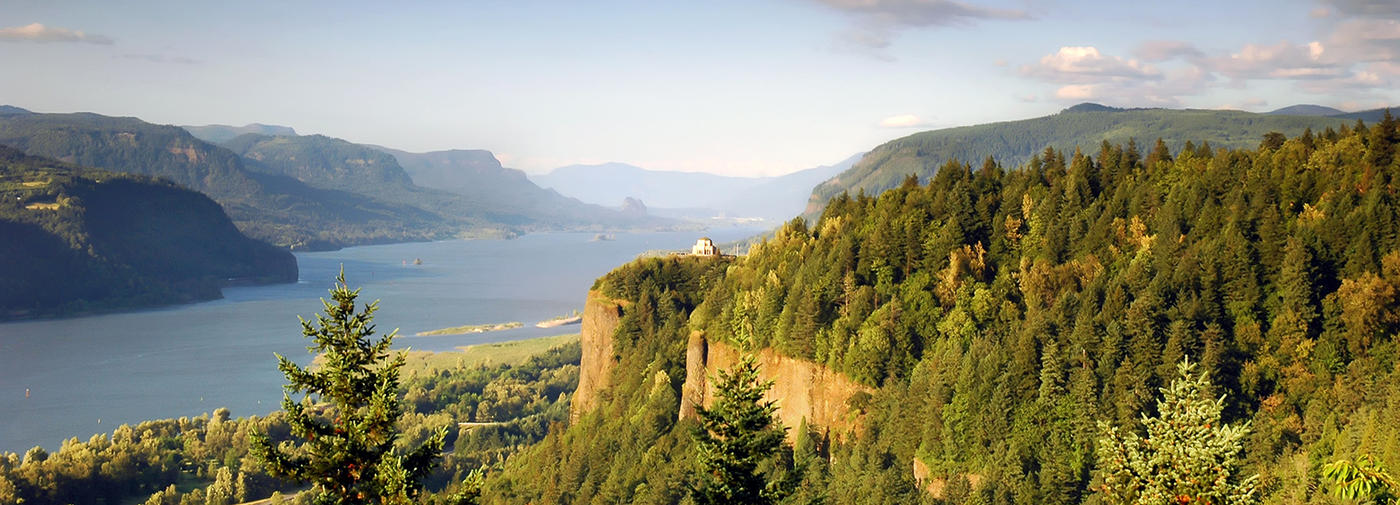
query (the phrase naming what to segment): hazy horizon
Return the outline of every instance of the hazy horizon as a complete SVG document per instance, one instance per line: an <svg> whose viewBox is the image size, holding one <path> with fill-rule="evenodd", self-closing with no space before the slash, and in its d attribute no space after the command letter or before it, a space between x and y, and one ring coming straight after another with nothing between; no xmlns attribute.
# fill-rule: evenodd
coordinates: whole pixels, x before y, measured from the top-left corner
<svg viewBox="0 0 1400 505"><path fill-rule="evenodd" d="M25 71L22 78L0 81L0 102L43 112L90 112L181 125L260 123L416 152L456 149L489 149L507 166L536 174L567 165L618 162L660 171L696 171L739 176L772 176L828 164L915 131L1042 116L1083 101L1125 107L1226 108L1262 112L1300 103L1357 111L1396 103L1400 63L1400 7L1387 1L1345 0L1138 5L1103 2L901 0L786 0L682 5L643 2L423 3L408 5L249 2L227 5L159 1L117 6L101 2L14 2L0 16L0 64Z"/></svg>

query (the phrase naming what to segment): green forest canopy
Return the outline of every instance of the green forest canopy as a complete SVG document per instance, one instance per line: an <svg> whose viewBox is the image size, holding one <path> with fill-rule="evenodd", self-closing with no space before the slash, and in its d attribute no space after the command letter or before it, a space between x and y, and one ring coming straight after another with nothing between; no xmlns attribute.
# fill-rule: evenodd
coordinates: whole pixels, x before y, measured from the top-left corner
<svg viewBox="0 0 1400 505"><path fill-rule="evenodd" d="M664 258L630 263L599 280L605 294L631 301L615 337L617 366L610 402L517 457L487 483L486 501L496 503L680 503L693 449L683 435L692 423L675 419L688 332L702 329L709 339L730 340L734 328L752 325L761 343L785 354L822 363L878 390L850 407L863 419L864 433L845 443L823 439L819 430L799 435L790 460L802 483L791 504L822 497L828 503L921 503L929 485L949 502L1022 503L1083 503L1097 500L1090 490L1099 419L1133 430L1186 356L1211 373L1228 423L1250 421L1243 471L1260 474L1264 503L1328 503L1318 480L1321 462L1364 454L1400 463L1400 381L1395 334L1400 323L1400 208L1395 200L1400 169L1394 155L1400 132L1389 117L1377 125L1306 133L1292 139L1270 134L1257 150L1206 149L1191 144L1174 154L1162 143L1145 154L1106 143L1095 153L1047 150L1009 172L990 159L979 167L947 162L925 187L912 178L878 197L838 195L812 227L795 219L740 261L703 263ZM930 481L915 482L913 467L927 468Z"/></svg>
<svg viewBox="0 0 1400 505"><path fill-rule="evenodd" d="M877 389L847 405L863 429L850 439L831 438L818 426L799 426L771 472L797 484L785 503L1092 503L1097 420L1133 431L1185 357L1210 373L1226 424L1249 422L1242 471L1257 474L1264 503L1331 503L1320 478L1323 462L1370 455L1393 466L1400 461L1400 372L1395 333L1400 329L1400 210L1398 204L1400 125L1388 118L1378 124L1285 138L1269 134L1256 150L1154 147L1145 154L1106 143L1092 154L1047 150L1011 171L989 159L978 168L948 161L925 186L913 178L878 196L838 196L812 226L795 219L742 259L651 258L629 263L600 278L595 288L626 305L614 337L616 368L599 407L566 427L558 401L547 388L532 401L556 420L525 437L491 473L481 498L488 503L682 503L694 478L693 421L677 419L688 335L697 329L713 340L729 340L735 328L753 328L758 345L825 365ZM407 393L419 413L458 407L434 403L434 388ZM30 471L13 456L1 465L13 483Z"/></svg>
<svg viewBox="0 0 1400 505"><path fill-rule="evenodd" d="M918 133L891 141L875 148L853 167L813 189L807 217L815 218L825 203L843 192L854 194L863 191L871 195L897 187L908 174L918 175L921 181L928 181L942 164L953 159L970 162L992 157L1005 167L1019 167L1047 148L1070 152L1077 148L1092 149L1101 143L1122 144L1132 151L1134 141L1150 143L1152 139L1163 139L1173 151L1180 150L1186 142L1207 143L1212 146L1234 149L1252 148L1267 132L1280 132L1289 136L1300 136L1308 127L1317 131L1354 124L1359 117L1380 117L1375 111L1334 117L1263 114L1228 110L1178 109L1122 109L1086 103L1071 107L1057 114L1030 119L942 129Z"/></svg>

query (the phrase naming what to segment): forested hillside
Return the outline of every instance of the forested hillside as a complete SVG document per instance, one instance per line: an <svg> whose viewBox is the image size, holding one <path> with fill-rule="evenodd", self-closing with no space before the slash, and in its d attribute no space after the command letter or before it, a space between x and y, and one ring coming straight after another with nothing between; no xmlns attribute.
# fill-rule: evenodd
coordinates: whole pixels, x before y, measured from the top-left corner
<svg viewBox="0 0 1400 505"><path fill-rule="evenodd" d="M0 145L0 237L0 318L155 305L219 298L221 286L232 279L239 282L295 282L298 269L294 257L286 250L243 236L214 200L165 180L82 168L28 155Z"/></svg>
<svg viewBox="0 0 1400 505"><path fill-rule="evenodd" d="M815 218L830 199L843 192L855 194L862 190L871 195L899 186L906 175L916 174L925 182L950 158L973 164L990 156L1006 167L1018 167L1047 147L1070 152L1077 147L1092 149L1105 140L1115 145L1142 142L1137 148L1146 150L1153 139L1163 139L1172 150L1180 150L1186 142L1236 149L1253 147L1264 134L1272 131L1291 136L1301 135L1307 127L1321 132L1324 128L1352 124L1359 118L1375 122L1381 111L1368 111L1340 117L1263 114L1229 110L1174 109L1122 109L1087 103L1071 107L1057 114L1037 118L927 131L894 140L877 147L852 168L814 188L807 210L808 217Z"/></svg>
<svg viewBox="0 0 1400 505"><path fill-rule="evenodd" d="M315 188L290 177L249 171L237 154L197 139L181 128L150 124L135 118L111 117L87 113L63 114L38 114L17 109L0 112L0 145L12 146L28 154L111 171L162 177L207 195L219 203L245 234L274 244L301 249L326 249L356 244L452 237L461 230L439 222L422 210L400 202L374 201L352 192Z"/></svg>
<svg viewBox="0 0 1400 505"><path fill-rule="evenodd" d="M637 215L598 205L587 204L536 185L520 170L503 167L490 151L478 150L454 150L413 153L381 147L377 148L393 156L418 185L462 195L501 214L523 216L542 227L563 227L573 229L643 229L675 226L674 222L654 216Z"/></svg>
<svg viewBox="0 0 1400 505"><path fill-rule="evenodd" d="M615 212L573 212L574 207L555 205L568 202L549 200L536 205L499 205L500 201L416 186L395 158L377 148L322 136L272 136L250 133L226 141L227 148L203 142L180 127L150 124L136 118L104 116L90 113L41 114L11 107L0 109L0 144L15 147L26 153L105 170L162 177L205 194L217 201L245 234L277 245L299 249L333 249L349 245L483 236L502 237L530 231L572 229L658 229L675 225L663 218L638 218ZM190 127L215 138L235 130ZM270 126L257 131L285 131ZM485 193L497 188L478 188Z"/></svg>
<svg viewBox="0 0 1400 505"><path fill-rule="evenodd" d="M1251 149L1209 149L1191 144L1173 153L1164 141L1141 154L1130 146L1105 143L1094 152L1045 150L1009 171L990 158L977 167L946 161L926 186L912 178L877 197L838 196L811 227L795 219L743 259L702 261L668 258L640 260L606 275L595 288L618 301L622 315L613 342L616 366L598 407L512 460L486 482L488 503L682 503L694 469L691 420L677 420L688 335L696 330L712 341L741 341L828 366L877 389L847 404L862 429L852 438L823 437L822 426L799 426L776 474L797 484L789 503L1098 503L1095 448L1102 433L1095 422L1137 431L1184 358L1200 364L1225 402L1225 423L1248 422L1244 471L1258 474L1264 503L1333 503L1320 471L1325 462L1371 455L1393 468L1400 465L1400 371L1396 337L1400 324L1399 125L1388 117L1378 124L1306 132L1292 139L1269 133Z"/></svg>
<svg viewBox="0 0 1400 505"><path fill-rule="evenodd" d="M291 127L253 123L239 127L227 125L184 125L180 127L197 138L213 144L221 144L244 134L277 135L293 136L297 135L296 131Z"/></svg>

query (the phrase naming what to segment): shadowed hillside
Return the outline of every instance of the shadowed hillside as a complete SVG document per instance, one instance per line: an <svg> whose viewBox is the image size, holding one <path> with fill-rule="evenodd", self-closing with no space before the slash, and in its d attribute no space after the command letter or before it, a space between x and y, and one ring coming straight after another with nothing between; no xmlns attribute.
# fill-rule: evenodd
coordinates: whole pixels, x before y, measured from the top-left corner
<svg viewBox="0 0 1400 505"><path fill-rule="evenodd" d="M298 265L290 252L243 236L215 202L204 196L161 179L80 168L51 160L27 156L14 149L0 146L0 235L6 238L0 242L0 318L146 306L220 298L220 287L228 282L295 282Z"/></svg>

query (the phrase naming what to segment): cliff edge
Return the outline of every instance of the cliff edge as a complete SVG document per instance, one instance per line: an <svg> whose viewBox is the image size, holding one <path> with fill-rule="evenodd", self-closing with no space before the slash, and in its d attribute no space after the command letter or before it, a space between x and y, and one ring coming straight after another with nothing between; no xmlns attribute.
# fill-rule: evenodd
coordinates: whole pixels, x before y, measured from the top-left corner
<svg viewBox="0 0 1400 505"><path fill-rule="evenodd" d="M596 290L590 290L586 300L580 336L582 351L578 389L571 403L570 419L571 423L598 405L601 396L611 385L611 374L618 361L613 348L613 337L623 313L624 302L611 299Z"/></svg>
<svg viewBox="0 0 1400 505"><path fill-rule="evenodd" d="M778 419L788 428L787 435L790 442L794 440L798 428L805 419L810 429L842 440L860 427L860 415L851 411L851 399L860 393L871 393L870 388L859 384L839 373L818 364L781 355L772 349L766 348L757 352L760 378L774 383L765 395L765 399L776 402ZM699 331L691 333L687 346L686 379L683 385L679 417L695 417L697 405L710 405L714 400L715 390L710 381L718 372L735 366L740 360L740 351L727 343L710 341Z"/></svg>

